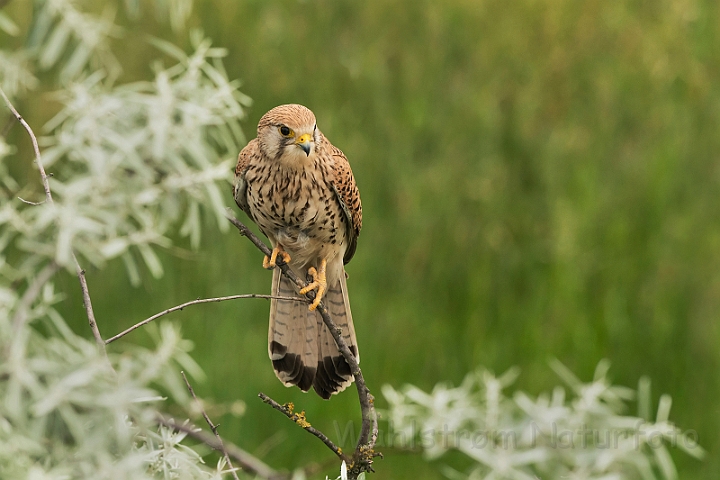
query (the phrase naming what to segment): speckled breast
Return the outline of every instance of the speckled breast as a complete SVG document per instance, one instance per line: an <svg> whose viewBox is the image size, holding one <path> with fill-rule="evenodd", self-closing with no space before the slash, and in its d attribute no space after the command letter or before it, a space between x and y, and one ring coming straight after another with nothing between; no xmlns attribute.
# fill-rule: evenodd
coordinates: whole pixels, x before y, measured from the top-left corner
<svg viewBox="0 0 720 480"><path fill-rule="evenodd" d="M320 256L329 257L328 251L344 250L346 242L346 226L340 205L328 180L328 172L321 168L306 169L298 171L277 168L272 172L265 168L258 169L250 167L246 174L248 203L254 220L266 236L274 243L279 243L295 258L302 263L313 263L313 259Z"/></svg>

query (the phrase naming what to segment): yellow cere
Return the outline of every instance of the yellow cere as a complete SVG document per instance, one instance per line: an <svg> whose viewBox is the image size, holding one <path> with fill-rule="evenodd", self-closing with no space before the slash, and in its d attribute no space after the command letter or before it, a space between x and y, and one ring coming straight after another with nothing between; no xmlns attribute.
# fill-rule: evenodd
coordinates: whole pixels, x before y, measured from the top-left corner
<svg viewBox="0 0 720 480"><path fill-rule="evenodd" d="M309 142L312 140L312 136L309 134L303 134L297 139L296 143L300 144L303 143Z"/></svg>

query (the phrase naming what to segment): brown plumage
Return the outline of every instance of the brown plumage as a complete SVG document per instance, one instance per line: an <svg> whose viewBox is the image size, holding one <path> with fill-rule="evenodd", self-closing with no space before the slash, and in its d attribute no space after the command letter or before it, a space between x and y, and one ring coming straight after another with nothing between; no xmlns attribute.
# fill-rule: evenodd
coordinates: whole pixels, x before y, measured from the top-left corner
<svg viewBox="0 0 720 480"><path fill-rule="evenodd" d="M316 288L317 300L309 307L300 301L271 300L268 350L277 376L286 386L296 385L306 392L312 387L324 399L345 389L354 380L350 370L316 308L321 299L334 321L342 330L344 338L359 363L359 356L349 303L344 265L353 257L362 224L362 210L359 193L349 164L344 154L330 143L317 127L314 114L304 106L292 104L278 106L264 115L258 125L257 136L239 154L233 191L236 203L258 226L269 239L273 247L273 255L262 263L267 268L273 268L278 254L289 261L289 265L300 278L313 277L309 288L300 291L274 267L271 294L282 296L297 295Z"/></svg>

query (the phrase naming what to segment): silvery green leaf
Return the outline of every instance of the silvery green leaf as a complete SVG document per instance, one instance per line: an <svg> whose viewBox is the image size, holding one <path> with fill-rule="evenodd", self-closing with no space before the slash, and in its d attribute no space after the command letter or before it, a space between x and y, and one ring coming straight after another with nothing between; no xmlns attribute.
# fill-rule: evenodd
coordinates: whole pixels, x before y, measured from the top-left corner
<svg viewBox="0 0 720 480"><path fill-rule="evenodd" d="M63 23L58 23L50 34L46 45L42 50L39 59L39 63L42 68L47 69L51 68L55 64L62 53L70 38L71 32L70 28Z"/></svg>
<svg viewBox="0 0 720 480"><path fill-rule="evenodd" d="M136 287L141 284L141 279L137 265L131 253L126 251L122 256L122 259L129 277L131 284Z"/></svg>
<svg viewBox="0 0 720 480"><path fill-rule="evenodd" d="M37 85L38 81L31 71L30 62L31 52L28 50L20 49L12 52L0 50L0 87L5 91L6 95L12 98L21 93L34 89Z"/></svg>
<svg viewBox="0 0 720 480"><path fill-rule="evenodd" d="M672 399L668 394L663 394L660 398L656 418L656 422L660 423L667 422L672 404Z"/></svg>
<svg viewBox="0 0 720 480"><path fill-rule="evenodd" d="M551 367L566 384L574 389L578 388L582 383L566 366L556 359L553 359L549 362Z"/></svg>
<svg viewBox="0 0 720 480"><path fill-rule="evenodd" d="M187 56L183 50L170 42L154 37L150 37L148 40L149 43L158 49L177 60L182 62L187 60Z"/></svg>
<svg viewBox="0 0 720 480"><path fill-rule="evenodd" d="M149 245L145 244L138 244L138 249L152 275L156 278L160 278L163 273L163 269L160 261L155 253Z"/></svg>
<svg viewBox="0 0 720 480"><path fill-rule="evenodd" d="M80 75L81 71L86 65L92 53L91 47L81 43L74 50L69 60L66 61L63 66L61 72L61 76L67 78L74 78Z"/></svg>
<svg viewBox="0 0 720 480"><path fill-rule="evenodd" d="M684 451L690 455L700 460L704 459L707 453L698 443L697 432L693 430L681 434L677 442L677 446ZM693 434L692 436L689 434Z"/></svg>
<svg viewBox="0 0 720 480"><path fill-rule="evenodd" d="M127 250L128 244L127 240L123 238L115 238L105 243L100 247L100 251L104 257L108 258L112 258L121 254Z"/></svg>
<svg viewBox="0 0 720 480"><path fill-rule="evenodd" d="M693 430L683 432L667 420L670 407L669 396L664 396L658 408L658 423L648 423L641 418L624 415L627 401L635 398L635 392L628 388L610 385L606 379L607 365L599 365L593 382L584 383L558 362L553 368L573 387L574 393L566 398L565 390L558 386L549 394L540 394L536 400L521 390L514 393L514 402L508 402L498 378L486 371L471 372L457 389L440 383L428 394L408 384L399 391L386 385L382 390L390 406L388 414L396 434L407 434L408 425L413 425L413 432L426 440L420 442L428 459L439 457L449 449L460 450L478 465L467 478L577 478L610 479L637 478L654 479L654 469L662 472L665 478L676 478L675 468L667 450L668 446L677 447L699 458L705 453L694 441ZM477 395L472 387L479 378L485 390L483 395Z"/></svg>
<svg viewBox="0 0 720 480"><path fill-rule="evenodd" d="M140 0L124 0L124 4L129 17L133 18L137 18L140 13Z"/></svg>
<svg viewBox="0 0 720 480"><path fill-rule="evenodd" d="M201 228L199 213L199 206L197 202L191 202L188 208L188 211L186 215L186 219L180 230L180 234L184 236L189 236L191 241L191 245L193 248L197 248L200 242Z"/></svg>
<svg viewBox="0 0 720 480"><path fill-rule="evenodd" d="M661 444L661 446L657 448L653 448L653 452L657 461L657 463L662 473L664 478L668 480L673 480L677 479L677 471L673 462L665 446Z"/></svg>
<svg viewBox="0 0 720 480"><path fill-rule="evenodd" d="M17 36L20 32L19 27L12 21L8 15L1 11L0 12L0 29L9 35L13 36Z"/></svg>

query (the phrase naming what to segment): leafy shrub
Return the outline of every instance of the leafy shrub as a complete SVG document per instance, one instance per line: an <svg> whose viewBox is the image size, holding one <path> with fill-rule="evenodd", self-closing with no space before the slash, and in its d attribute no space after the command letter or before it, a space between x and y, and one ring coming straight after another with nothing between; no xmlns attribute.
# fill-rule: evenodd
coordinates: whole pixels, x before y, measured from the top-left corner
<svg viewBox="0 0 720 480"><path fill-rule="evenodd" d="M454 388L439 383L429 394L410 384L398 390L386 385L382 391L390 405L388 416L394 432L394 440L399 446L420 445L428 459L437 459L450 449L460 451L472 460L473 468L463 474L446 465L443 470L447 477L453 479L513 479L558 478L619 480L624 479L676 479L677 473L667 447L677 447L698 458L702 458L706 452L697 444L697 432L682 430L669 421L671 398L667 395L661 396L655 418L651 418L650 382L646 377L640 380L637 392L625 387L612 385L607 376L610 363L603 361L598 365L593 381L584 384L560 362L554 361L550 364L570 389L568 393L561 385L535 398L520 390L509 396L503 392L519 375L518 369L512 369L497 377L483 368L467 375L462 384ZM630 400L637 400L638 415L627 415Z"/></svg>

